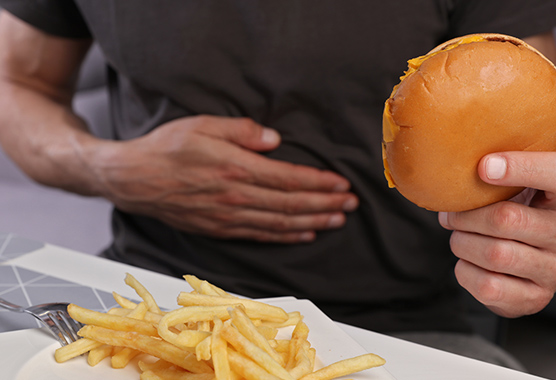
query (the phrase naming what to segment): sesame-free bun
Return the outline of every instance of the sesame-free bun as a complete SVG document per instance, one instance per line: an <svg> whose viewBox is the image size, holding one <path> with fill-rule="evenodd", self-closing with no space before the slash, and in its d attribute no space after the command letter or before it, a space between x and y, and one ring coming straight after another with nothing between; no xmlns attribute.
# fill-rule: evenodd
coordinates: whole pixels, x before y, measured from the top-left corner
<svg viewBox="0 0 556 380"><path fill-rule="evenodd" d="M480 179L477 172L478 162L488 153L508 151L556 151L556 67L538 51L517 38L498 34L477 34L454 39L438 46L426 55L409 61L409 68L386 102L383 119L383 154L386 176L391 187L395 187L405 197L419 206L434 211L460 211L472 209L511 198L523 189L490 185Z"/></svg>

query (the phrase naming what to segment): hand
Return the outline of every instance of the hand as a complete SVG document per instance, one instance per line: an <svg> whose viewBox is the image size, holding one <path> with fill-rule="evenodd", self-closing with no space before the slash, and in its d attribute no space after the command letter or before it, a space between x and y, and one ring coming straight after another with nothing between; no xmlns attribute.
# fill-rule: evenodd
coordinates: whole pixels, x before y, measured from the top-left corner
<svg viewBox="0 0 556 380"><path fill-rule="evenodd" d="M130 141L110 143L95 159L94 171L102 186L101 193L122 210L152 216L182 231L220 238L236 238L287 243L294 243L314 240L316 230L342 227L345 222L345 212L354 210L358 205L358 200L349 190L350 184L346 179L334 173L313 168L270 159L256 152L275 149L280 143L280 137L276 131L261 126L248 119L207 116L199 116L178 119L161 126L145 136Z"/></svg>
<svg viewBox="0 0 556 380"><path fill-rule="evenodd" d="M440 225L453 231L450 242L452 250L459 259L455 271L458 282L477 299L499 315L506 317L516 317L535 313L543 309L551 300L556 290L556 165L556 152L509 152L488 155L483 158L478 169L481 179L494 185L526 187L525 191L510 201L502 202L471 211L455 213L439 213Z"/></svg>

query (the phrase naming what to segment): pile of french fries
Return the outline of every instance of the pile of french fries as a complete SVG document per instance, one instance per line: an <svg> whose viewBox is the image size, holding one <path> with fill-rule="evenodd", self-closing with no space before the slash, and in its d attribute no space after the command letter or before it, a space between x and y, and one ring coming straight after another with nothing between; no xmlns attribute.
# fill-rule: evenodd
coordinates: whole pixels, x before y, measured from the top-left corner
<svg viewBox="0 0 556 380"><path fill-rule="evenodd" d="M87 309L72 304L67 308L71 316L85 325L78 334L83 338L56 350L55 359L60 363L85 354L90 367L110 357L112 368L124 368L131 362L139 368L140 380L176 380L180 379L201 380L278 380L329 380L385 364L385 360L373 353L343 360L315 370L317 353L308 340L309 330L299 312L287 312L281 308L256 301L234 296L208 282L191 275L183 276L194 291L180 293L178 299L179 308L168 312L162 311L149 291L129 273L124 281L136 291L142 302L136 303L113 292L114 297L119 306L103 313ZM286 340L277 338L278 330L289 326L295 326Z"/></svg>

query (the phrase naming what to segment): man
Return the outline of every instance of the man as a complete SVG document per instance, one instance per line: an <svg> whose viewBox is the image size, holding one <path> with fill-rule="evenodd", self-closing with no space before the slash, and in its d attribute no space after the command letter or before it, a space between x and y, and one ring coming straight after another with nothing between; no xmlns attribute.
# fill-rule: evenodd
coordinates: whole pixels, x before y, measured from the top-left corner
<svg viewBox="0 0 556 380"><path fill-rule="evenodd" d="M0 139L7 152L29 176L42 183L86 195L101 195L114 202L114 242L104 256L177 276L191 272L231 291L250 296L294 295L311 299L336 320L383 332L430 331L469 334L459 288L453 276L455 259L450 253L449 230L454 230L450 245L458 260L455 271L459 283L481 302L504 317L535 313L548 303L556 289L555 227L553 153L501 153L486 158L479 172L486 182L544 189L546 197L529 206L507 201L467 213L438 215L417 208L385 185L380 151L382 106L410 58L421 55L448 38L474 32L500 32L522 37L552 58L556 56L552 34L555 1L309 1L133 1L19 1L1 1L7 11L0 18L0 105ZM92 136L70 107L77 69L94 38L108 59L114 142Z"/></svg>

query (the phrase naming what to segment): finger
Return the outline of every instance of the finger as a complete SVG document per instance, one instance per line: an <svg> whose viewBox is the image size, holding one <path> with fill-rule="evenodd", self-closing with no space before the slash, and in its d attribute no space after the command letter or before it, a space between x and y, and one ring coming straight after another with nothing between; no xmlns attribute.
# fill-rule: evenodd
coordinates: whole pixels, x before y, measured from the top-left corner
<svg viewBox="0 0 556 380"><path fill-rule="evenodd" d="M464 260L459 260L455 268L456 277L461 286L471 293L475 298L496 313L504 317L512 318L535 313L543 309L552 298L553 294L550 290L543 288L532 282L522 278L511 276L489 271Z"/></svg>
<svg viewBox="0 0 556 380"><path fill-rule="evenodd" d="M479 175L483 181L497 185L504 186L527 187L552 192L556 191L556 172L555 168L556 160L556 153L552 152L505 152L486 155L480 162L478 168Z"/></svg>
<svg viewBox="0 0 556 380"><path fill-rule="evenodd" d="M556 271L556 258L552 253L532 247L522 243L511 240L499 239L477 234L455 231L450 240L452 252L459 258L492 272L502 273L531 280L538 285L545 288L556 290L556 280L553 275Z"/></svg>
<svg viewBox="0 0 556 380"><path fill-rule="evenodd" d="M258 187L250 184L235 184L222 194L215 195L215 201L222 205L239 208L264 210L269 211L276 212L288 215L331 212L348 212L353 211L359 206L359 200L353 193L332 193L308 191L285 191Z"/></svg>
<svg viewBox="0 0 556 380"><path fill-rule="evenodd" d="M554 221L554 211L529 207L513 202L500 202L479 209L462 212L439 213L439 222L445 229L472 232L499 238L519 241L526 244L551 251L556 249L556 221Z"/></svg>
<svg viewBox="0 0 556 380"><path fill-rule="evenodd" d="M247 239L261 242L289 244L308 243L314 241L316 238L316 234L314 231L294 232L274 232L265 230L261 230L253 228L238 227L227 230L225 234L217 234L212 237L219 239Z"/></svg>
<svg viewBox="0 0 556 380"><path fill-rule="evenodd" d="M321 230L338 228L344 225L346 221L346 217L344 213L338 212L295 215L289 215L277 212L223 206L202 208L202 206L198 206L197 210L187 210L180 213L169 211L164 212L163 219L171 223L182 227L197 228L201 231L223 231L234 228L243 227L252 228L274 232L292 232Z"/></svg>
<svg viewBox="0 0 556 380"><path fill-rule="evenodd" d="M264 229L259 227L237 226L228 226L224 227L220 225L216 225L213 220L202 218L191 218L198 221L193 224L174 223L168 219L164 221L178 229L181 229L188 232L220 239L241 239L254 240L264 242L289 243L303 243L315 241L316 236L316 231L312 230L277 231Z"/></svg>
<svg viewBox="0 0 556 380"><path fill-rule="evenodd" d="M223 157L229 157L227 170L230 171L227 175L231 178L272 188L290 191L301 190L330 191L340 192L347 191L350 187L350 182L345 178L333 172L303 165L299 165L274 159L270 159L248 150L239 151L228 144L221 144L214 147ZM199 129L203 133L252 150L274 149L279 143L280 138L275 136L273 131L262 127L249 119L240 119L220 118L218 123L206 123L205 129ZM263 142L269 140L273 143ZM224 128L221 123L226 123Z"/></svg>
<svg viewBox="0 0 556 380"><path fill-rule="evenodd" d="M298 216L294 217L286 217L282 215L270 215L270 213L257 212L259 215L248 215L244 213L235 214L229 213L215 217L210 213L200 213L185 220L174 214L161 217L164 222L176 228L189 232L221 239L246 239L264 242L295 243L311 242L317 237L314 229L304 227L323 225L325 230L332 224L342 225L345 221L345 216L323 215L319 216L320 221L315 221L311 218Z"/></svg>
<svg viewBox="0 0 556 380"><path fill-rule="evenodd" d="M276 130L262 126L251 119L247 118L237 118L213 116L204 115L198 117L198 132L214 137L222 139L251 150L260 151L265 151L274 149L280 144L281 138L279 134Z"/></svg>
<svg viewBox="0 0 556 380"><path fill-rule="evenodd" d="M246 181L270 188L288 191L313 191L344 192L349 190L351 186L349 181L345 178L333 172L316 168L267 158L259 156L255 157L251 156L243 163L249 171L250 176Z"/></svg>
<svg viewBox="0 0 556 380"><path fill-rule="evenodd" d="M226 231L241 228L248 228L275 233L304 232L304 231L325 230L338 228L344 225L346 221L345 215L341 213L332 213L301 215L292 216L275 213L252 210L236 210L223 217L214 219L216 226L212 229L217 230Z"/></svg>

